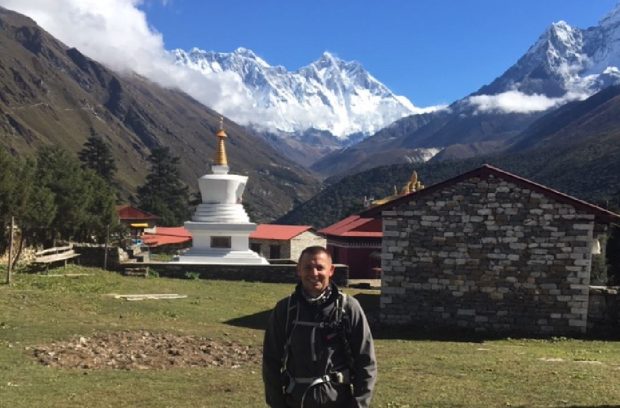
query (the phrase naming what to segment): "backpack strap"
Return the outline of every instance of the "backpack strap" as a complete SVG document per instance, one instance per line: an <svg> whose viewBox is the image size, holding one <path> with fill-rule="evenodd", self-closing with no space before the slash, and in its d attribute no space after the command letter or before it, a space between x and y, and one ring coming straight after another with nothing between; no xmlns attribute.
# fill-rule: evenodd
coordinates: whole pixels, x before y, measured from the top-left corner
<svg viewBox="0 0 620 408"><path fill-rule="evenodd" d="M341 332L341 336L340 336L344 349L346 355L347 365L353 374L354 364L354 359L350 341L351 331L351 324L349 316L347 313L346 308L349 302L348 296L346 293L340 292L338 301L340 302L337 312L337 319Z"/></svg>
<svg viewBox="0 0 620 408"><path fill-rule="evenodd" d="M282 373L287 370L288 360L292 335L291 320L290 316L293 309L296 309L296 315L294 320L298 320L299 316L299 308L296 300L293 304L293 298L294 294L292 294L288 297L286 313L285 332L286 340L284 344L284 348L283 353L281 371Z"/></svg>

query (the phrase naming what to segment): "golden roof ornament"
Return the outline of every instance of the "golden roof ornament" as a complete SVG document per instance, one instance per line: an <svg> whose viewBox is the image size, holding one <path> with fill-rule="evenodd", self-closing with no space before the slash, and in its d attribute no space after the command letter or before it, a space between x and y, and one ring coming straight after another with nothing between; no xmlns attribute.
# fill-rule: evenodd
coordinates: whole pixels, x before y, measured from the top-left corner
<svg viewBox="0 0 620 408"><path fill-rule="evenodd" d="M223 125L224 120L223 116L220 116L220 127L216 135L218 138L218 144L217 148L215 161L215 165L220 166L228 166L225 145L225 139L228 137L224 129L224 123Z"/></svg>
<svg viewBox="0 0 620 408"><path fill-rule="evenodd" d="M410 179L403 187L400 193L402 195L407 194L418 191L424 188L424 187L421 183L418 178L417 172L414 170L411 175Z"/></svg>
<svg viewBox="0 0 620 408"><path fill-rule="evenodd" d="M380 199L375 200L371 200L370 207L379 205L384 204L395 199L404 195L419 191L424 188L424 186L419 179L416 171L414 170L408 182L404 184L399 193L396 186L393 186L394 190L394 194Z"/></svg>

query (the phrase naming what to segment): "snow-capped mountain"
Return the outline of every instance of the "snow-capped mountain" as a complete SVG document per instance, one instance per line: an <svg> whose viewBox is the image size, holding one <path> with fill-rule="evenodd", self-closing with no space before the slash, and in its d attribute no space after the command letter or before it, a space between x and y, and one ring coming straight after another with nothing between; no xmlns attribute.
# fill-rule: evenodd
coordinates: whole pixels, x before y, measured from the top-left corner
<svg viewBox="0 0 620 408"><path fill-rule="evenodd" d="M327 130L342 140L355 133L371 134L400 118L424 111L414 106L406 97L396 95L366 71L359 62L342 60L326 51L318 60L292 73L282 66L272 66L249 49L239 48L231 53L206 51L195 48L188 52L178 48L173 51L177 64L187 66L208 76L218 73L228 73L239 78L247 95L251 98L258 113L252 125L267 130L276 130L286 132L298 132L310 129Z"/></svg>
<svg viewBox="0 0 620 408"><path fill-rule="evenodd" d="M518 112L539 111L558 106L570 100L584 99L606 87L620 82L620 4L600 21L599 25L586 29L574 28L564 21L553 23L518 62L492 83L481 88L469 101L475 104L501 111ZM511 109L507 99L503 103L499 97L492 101L484 98L493 95L511 97L514 109ZM523 105L529 105L516 110L519 98Z"/></svg>
<svg viewBox="0 0 620 408"><path fill-rule="evenodd" d="M595 26L587 29L576 28L563 21L551 24L522 57L511 67L494 81L468 96L451 104L448 109L426 115L416 115L403 118L353 146L331 154L315 162L312 166L313 170L326 176L343 175L376 166L409 162L412 151L422 148L433 149L444 148L431 160L461 159L496 153L508 148L533 122L552 110L570 101L584 99L611 85L620 83L620 3Z"/></svg>

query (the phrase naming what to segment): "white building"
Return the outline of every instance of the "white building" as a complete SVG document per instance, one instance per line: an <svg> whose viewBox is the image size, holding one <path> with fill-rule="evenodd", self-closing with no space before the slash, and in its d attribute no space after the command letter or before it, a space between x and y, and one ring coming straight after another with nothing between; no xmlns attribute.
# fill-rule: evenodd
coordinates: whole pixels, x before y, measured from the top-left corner
<svg viewBox="0 0 620 408"><path fill-rule="evenodd" d="M248 177L228 173L229 169L225 148L225 140L227 136L223 128L223 118L220 124L220 129L217 133L218 141L215 163L212 167L212 174L206 174L198 179L202 202L197 208L191 220L184 223L185 227L191 234L193 238L193 247L186 253L178 257L174 262L197 264L268 264L267 260L253 251L249 249L249 234L256 230L256 223L251 223L242 203L242 197Z"/></svg>

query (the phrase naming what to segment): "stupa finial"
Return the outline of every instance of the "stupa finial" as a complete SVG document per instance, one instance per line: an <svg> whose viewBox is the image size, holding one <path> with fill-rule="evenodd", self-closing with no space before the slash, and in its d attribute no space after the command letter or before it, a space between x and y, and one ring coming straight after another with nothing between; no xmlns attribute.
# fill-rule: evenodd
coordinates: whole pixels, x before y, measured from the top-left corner
<svg viewBox="0 0 620 408"><path fill-rule="evenodd" d="M220 116L220 124L219 129L216 135L218 138L218 143L215 160L215 165L220 166L226 166L228 165L227 161L227 157L225 147L225 139L228 137L224 129L224 120L223 116Z"/></svg>

